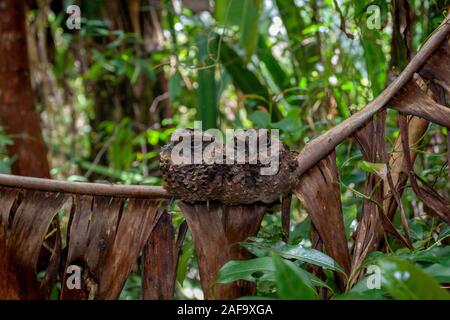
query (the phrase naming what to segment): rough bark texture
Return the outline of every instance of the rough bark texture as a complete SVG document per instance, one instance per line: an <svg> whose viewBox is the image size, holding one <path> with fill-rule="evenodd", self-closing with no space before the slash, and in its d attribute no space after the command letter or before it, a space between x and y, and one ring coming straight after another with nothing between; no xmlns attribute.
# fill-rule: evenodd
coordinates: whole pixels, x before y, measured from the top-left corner
<svg viewBox="0 0 450 320"><path fill-rule="evenodd" d="M49 166L47 158L47 151L42 136L39 117L35 109L30 79L29 64L27 49L24 0L0 0L0 50L1 54L0 65L0 124L4 127L7 134L12 136L14 144L8 148L10 155L17 157L12 167L12 173L22 175L41 177L49 178Z"/></svg>

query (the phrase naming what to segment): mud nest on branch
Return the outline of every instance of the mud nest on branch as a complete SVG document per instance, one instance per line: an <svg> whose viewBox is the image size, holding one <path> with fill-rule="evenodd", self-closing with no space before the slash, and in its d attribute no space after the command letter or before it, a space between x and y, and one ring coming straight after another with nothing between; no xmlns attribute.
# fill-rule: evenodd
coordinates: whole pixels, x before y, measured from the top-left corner
<svg viewBox="0 0 450 320"><path fill-rule="evenodd" d="M257 130L258 152L250 152L251 143L249 137L233 136L234 142L229 148L214 136L201 132L186 129L179 137L162 148L160 155L160 167L167 191L175 197L189 203L212 201L218 201L228 205L237 205L257 203L263 203L268 204L276 202L282 196L289 194L297 182L298 178L297 169L297 152L291 150L276 138ZM242 145L245 145L245 163L237 163L236 159L232 162L229 157L238 154L237 150L242 151ZM267 148L262 153L258 143L265 140L267 144ZM194 152L202 155L201 161L194 162ZM179 162L180 155L187 161ZM210 159L221 159L222 163ZM271 147L277 145L278 150ZM275 164L278 158L278 165ZM265 170L265 174L261 173Z"/></svg>

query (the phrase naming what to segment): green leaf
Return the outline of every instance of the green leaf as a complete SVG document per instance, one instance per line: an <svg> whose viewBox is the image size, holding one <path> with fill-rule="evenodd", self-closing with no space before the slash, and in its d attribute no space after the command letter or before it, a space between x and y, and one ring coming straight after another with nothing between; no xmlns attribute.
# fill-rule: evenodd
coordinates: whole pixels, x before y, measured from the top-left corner
<svg viewBox="0 0 450 320"><path fill-rule="evenodd" d="M268 106L269 94L265 86L263 86L256 75L246 67L243 59L237 54L235 50L226 43L222 41L220 55L220 60L222 64L231 77L236 88L237 88L245 94L252 98L251 100L256 101L258 105Z"/></svg>
<svg viewBox="0 0 450 320"><path fill-rule="evenodd" d="M194 255L194 246L192 241L186 241L186 242L182 249L182 253L178 261L177 274L177 281L181 284L183 284L188 269L189 263L190 258Z"/></svg>
<svg viewBox="0 0 450 320"><path fill-rule="evenodd" d="M0 161L0 173L3 174L8 174L9 172L9 168L10 170L9 166L7 166L6 162L5 162L1 160Z"/></svg>
<svg viewBox="0 0 450 320"><path fill-rule="evenodd" d="M86 18L88 18L89 23L96 25L104 26L105 24L106 23L102 20L97 20L101 15L102 6L103 2L102 0L92 0L90 1L81 1L81 11Z"/></svg>
<svg viewBox="0 0 450 320"><path fill-rule="evenodd" d="M156 77L154 72L152 68L149 63L145 62L146 61L141 61L141 64L142 70L145 75L148 79L154 81Z"/></svg>
<svg viewBox="0 0 450 320"><path fill-rule="evenodd" d="M351 115L350 109L348 108L346 99L345 99L343 94L342 93L344 85L339 89L334 87L333 86L332 90L338 104L338 106L339 114L344 118L349 118Z"/></svg>
<svg viewBox="0 0 450 320"><path fill-rule="evenodd" d="M381 10L381 18L382 24L386 21L389 10L387 1L381 0L371 1L367 0L355 1L353 3L358 20L357 22L360 29L361 41L364 51L364 57L367 73L371 84L371 88L374 96L376 96L382 91L386 84L388 69L388 65L386 56L383 51L382 45L379 40L383 37L382 31L375 29L369 29L367 23L367 5L376 4Z"/></svg>
<svg viewBox="0 0 450 320"><path fill-rule="evenodd" d="M335 297L335 300L386 300L386 298L385 298L380 290L366 290L368 291L360 292L352 292L352 291L339 295Z"/></svg>
<svg viewBox="0 0 450 320"><path fill-rule="evenodd" d="M289 259L296 259L304 262L309 263L331 270L339 272L345 273L343 269L330 257L320 251L314 249L308 248L304 248L298 245L294 246L295 245L286 245L284 249L278 253L282 256Z"/></svg>
<svg viewBox="0 0 450 320"><path fill-rule="evenodd" d="M423 250L423 249L418 250L411 253L408 252L409 257L405 257L415 262L424 262L437 263L437 264L445 262L450 263L450 246L445 246L443 247L436 247Z"/></svg>
<svg viewBox="0 0 450 320"><path fill-rule="evenodd" d="M450 263L446 262L448 263L438 264L432 264L422 269L429 275L435 279L440 283L441 283L445 284L450 283Z"/></svg>
<svg viewBox="0 0 450 320"><path fill-rule="evenodd" d="M450 237L450 226L448 225L444 225L441 230L438 238L437 241L441 241L449 237Z"/></svg>
<svg viewBox="0 0 450 320"><path fill-rule="evenodd" d="M360 169L366 172L373 174L381 175L385 175L387 171L386 164L384 163L372 163L367 161L363 161L363 160L359 162L359 165Z"/></svg>
<svg viewBox="0 0 450 320"><path fill-rule="evenodd" d="M216 21L221 25L228 28L235 26L239 27L239 44L242 49L245 49L245 64L249 61L257 45L258 36L259 22L262 10L262 0L217 0L215 3L215 13Z"/></svg>
<svg viewBox="0 0 450 320"><path fill-rule="evenodd" d="M395 253L385 254L378 252L372 252L366 260L365 264L374 264L379 259L384 256L387 257L397 258L407 260L414 262L430 263L439 264L446 263L450 263L450 246L445 246L443 247L435 247L427 249L417 249L412 252L405 248L397 250Z"/></svg>
<svg viewBox="0 0 450 320"><path fill-rule="evenodd" d="M293 300L317 300L318 296L310 281L310 280L303 270L298 267L292 262L288 260L284 260L275 254L271 254L276 271L275 272L277 290L277 294L280 299Z"/></svg>
<svg viewBox="0 0 450 320"><path fill-rule="evenodd" d="M271 76L273 81L277 86L281 90L287 90L290 86L288 77L284 69L280 65L278 60L273 56L271 48L267 45L267 41L261 34L258 39L258 49L257 53L258 57L264 64Z"/></svg>
<svg viewBox="0 0 450 320"><path fill-rule="evenodd" d="M310 37L314 35L305 36L303 33L306 27L311 27L311 25L302 16L301 11L305 9L296 5L295 0L275 0L276 4L288 36L288 42L296 63L293 64L299 66L299 68L294 68L298 79L299 80L304 72L309 73L313 68L315 63L320 59L319 52L319 47L315 37ZM308 43L304 45L299 45L308 37L314 41L308 41Z"/></svg>
<svg viewBox="0 0 450 320"><path fill-rule="evenodd" d="M270 297L258 296L244 296L237 299L238 300L277 300L275 299Z"/></svg>
<svg viewBox="0 0 450 320"><path fill-rule="evenodd" d="M245 63L249 61L257 45L258 35L258 31L259 21L262 9L262 0L241 0L242 11L241 16L240 34L241 32L240 41L240 46L246 50Z"/></svg>
<svg viewBox="0 0 450 320"><path fill-rule="evenodd" d="M225 264L219 271L216 280L217 283L230 283L237 280L245 280L254 282L256 280L272 283L276 283L277 280L276 275L276 270L271 257L264 257L247 260L241 260L231 261ZM329 288L331 290L326 283L312 274L293 264L299 271L306 280L305 281L312 286L316 286Z"/></svg>
<svg viewBox="0 0 450 320"><path fill-rule="evenodd" d="M302 239L308 239L310 234L311 226L311 219L309 215L301 222L296 224L293 231L291 232L290 233L289 239L289 243L293 243L294 242L298 243Z"/></svg>
<svg viewBox="0 0 450 320"><path fill-rule="evenodd" d="M385 56L380 45L378 45L375 36L370 37L370 33L365 33L364 31L361 41L363 45L366 64L367 73L368 73L372 91L374 96L379 95L383 89L384 89L387 77L387 70L385 67L387 64L385 60Z"/></svg>
<svg viewBox="0 0 450 320"><path fill-rule="evenodd" d="M378 265L381 267L382 283L394 298L400 300L450 300L450 294L440 287L438 282L419 268L410 262L396 258L383 258L378 261Z"/></svg>
<svg viewBox="0 0 450 320"><path fill-rule="evenodd" d="M346 238L350 240L351 232L350 228L353 221L356 220L357 216L357 206L355 205L349 205L351 206L347 206L343 207L344 223Z"/></svg>
<svg viewBox="0 0 450 320"><path fill-rule="evenodd" d="M176 71L173 75L168 81L169 93L171 103L173 103L180 96L182 89L182 79L179 71Z"/></svg>
<svg viewBox="0 0 450 320"><path fill-rule="evenodd" d="M112 143L108 149L108 157L114 169L121 170L128 170L131 166L135 158L135 155L133 151L133 144L129 142L133 140L132 124L128 118L123 118L119 124L115 127L113 135L111 138Z"/></svg>
<svg viewBox="0 0 450 320"><path fill-rule="evenodd" d="M272 123L272 128L276 128L282 130L283 132L287 132L291 134L295 134L300 132L305 128L302 124L300 113L300 109L298 108L294 108L296 109L291 109L285 117L281 120L277 122Z"/></svg>
<svg viewBox="0 0 450 320"><path fill-rule="evenodd" d="M374 275L368 274L355 284L351 290L345 293L339 295L334 298L340 300L353 300L351 299L359 300L363 299L364 300L376 300L387 299L388 295L387 290L382 287L378 288L380 289L374 288L369 289L368 284L369 277Z"/></svg>
<svg viewBox="0 0 450 320"><path fill-rule="evenodd" d="M209 40L208 36L203 34L198 36L197 40L198 50L198 57L200 65L198 71L198 114L197 116L198 120L202 121L202 126L204 130L212 128L217 128L218 111L217 86L215 75L215 62L209 56Z"/></svg>
<svg viewBox="0 0 450 320"><path fill-rule="evenodd" d="M259 110L256 110L249 115L249 119L254 123L257 128L267 128L269 125L270 121L270 117L268 113L267 112L263 112Z"/></svg>
<svg viewBox="0 0 450 320"><path fill-rule="evenodd" d="M219 283L229 283L241 279L249 281L255 281L256 277L259 273L273 273L275 270L272 259L271 257L265 257L261 258L257 258L248 260L242 260L230 261L225 264L219 271L217 275L216 282Z"/></svg>
<svg viewBox="0 0 450 320"><path fill-rule="evenodd" d="M408 221L408 225L412 239L417 240L422 240L424 239L426 223L423 221L415 219L412 219Z"/></svg>
<svg viewBox="0 0 450 320"><path fill-rule="evenodd" d="M255 238L250 238L251 240L255 240L255 242L248 242L240 244L257 256L268 255L273 252L287 259L294 259L319 266L327 269L344 273L343 269L329 256L317 250L309 248L305 248L299 245L288 245L283 242L272 243L272 242Z"/></svg>
<svg viewBox="0 0 450 320"><path fill-rule="evenodd" d="M215 13L214 11L216 21L223 26L228 27L235 26L239 26L240 24L242 12L242 0L216 0L215 3Z"/></svg>
<svg viewBox="0 0 450 320"><path fill-rule="evenodd" d="M3 147L8 145L12 145L14 143L11 139L6 136L2 135L2 133L0 130L0 146Z"/></svg>

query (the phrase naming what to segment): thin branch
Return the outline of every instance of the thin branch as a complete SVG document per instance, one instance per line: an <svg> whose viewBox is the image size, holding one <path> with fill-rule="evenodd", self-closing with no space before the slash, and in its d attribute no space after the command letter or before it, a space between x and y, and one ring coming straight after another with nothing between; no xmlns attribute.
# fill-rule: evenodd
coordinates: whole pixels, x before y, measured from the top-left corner
<svg viewBox="0 0 450 320"><path fill-rule="evenodd" d="M21 176L0 174L0 186L14 187L16 188L31 189L43 191L68 193L73 194L77 194L96 195L118 197L137 198L167 199L171 197L163 187L151 186L127 185L93 183L71 182L38 178L25 177Z"/></svg>

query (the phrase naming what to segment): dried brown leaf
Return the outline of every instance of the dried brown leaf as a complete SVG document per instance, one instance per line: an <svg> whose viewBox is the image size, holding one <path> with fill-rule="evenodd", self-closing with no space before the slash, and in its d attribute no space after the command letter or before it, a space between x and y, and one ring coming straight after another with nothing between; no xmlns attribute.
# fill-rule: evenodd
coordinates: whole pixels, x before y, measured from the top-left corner
<svg viewBox="0 0 450 320"><path fill-rule="evenodd" d="M404 139L403 144L404 155L409 173L412 187L414 191L429 208L444 221L448 224L450 224L450 201L444 198L416 174L414 171L409 151L409 146L406 139ZM407 119L405 115L400 115L399 120L399 124L402 137L408 137L408 123ZM418 180L421 182L422 186L419 187Z"/></svg>
<svg viewBox="0 0 450 320"><path fill-rule="evenodd" d="M218 270L227 262L234 259L243 259L251 257L244 249L240 247L239 243L251 236L255 236L259 229L262 218L264 215L266 207L261 205L223 206L216 203L202 204L192 205L181 202L179 205L185 217L192 234L197 254L200 274L200 278L206 299L235 299L241 296L254 294L255 286L245 281L237 281L230 284L219 284L215 285L215 281Z"/></svg>
<svg viewBox="0 0 450 320"><path fill-rule="evenodd" d="M144 250L143 261L142 294L142 299L149 300L172 299L173 295L176 278L176 269L178 256L175 253L175 232L172 223L172 217L165 211L159 219L149 238Z"/></svg>
<svg viewBox="0 0 450 320"><path fill-rule="evenodd" d="M312 222L319 235L322 240L327 253L349 274L350 272L350 255L348 249L345 233L341 203L338 173L334 151L314 167L307 171L301 178L297 186L294 190L295 195L298 197L311 217ZM341 288L345 288L345 279L339 274L340 280Z"/></svg>

